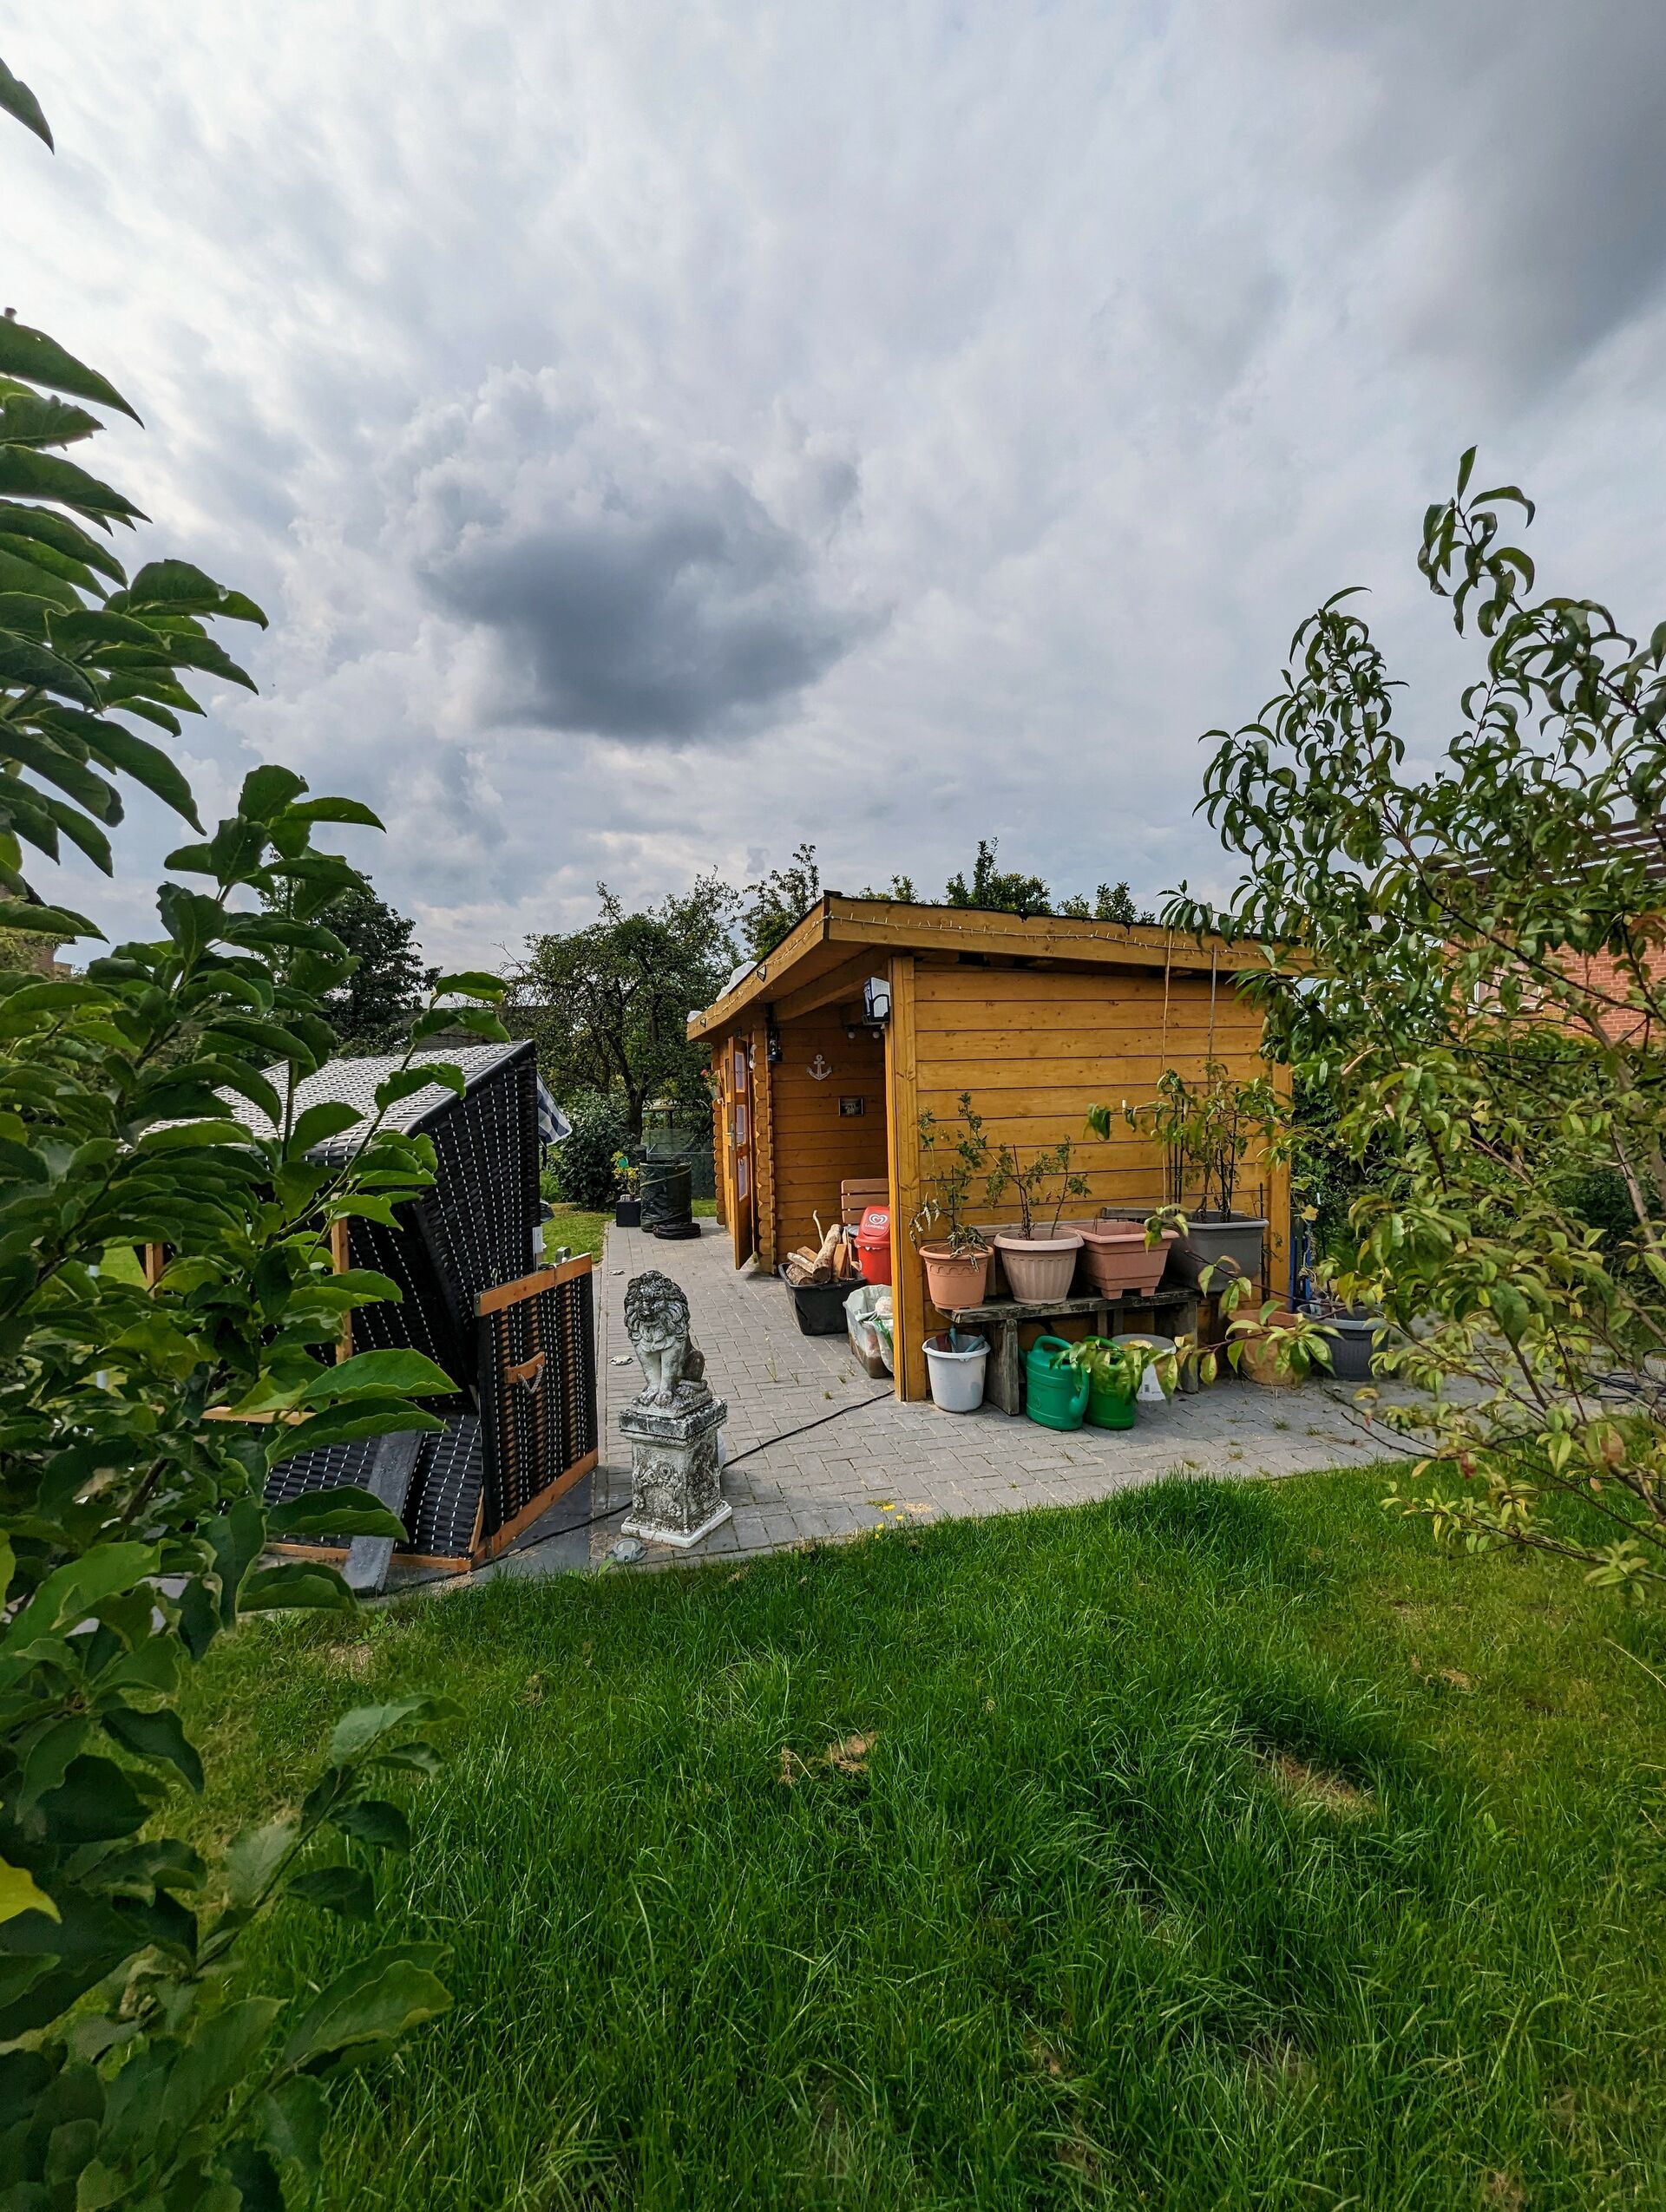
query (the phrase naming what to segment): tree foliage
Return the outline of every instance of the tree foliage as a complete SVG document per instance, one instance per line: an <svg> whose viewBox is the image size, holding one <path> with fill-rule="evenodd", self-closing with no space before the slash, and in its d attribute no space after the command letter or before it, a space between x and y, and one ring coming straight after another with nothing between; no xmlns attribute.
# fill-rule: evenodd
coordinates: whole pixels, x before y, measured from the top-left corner
<svg viewBox="0 0 1666 2212"><path fill-rule="evenodd" d="M128 501L55 450L93 435L99 418L51 395L132 413L112 386L36 330L0 321L0 749L10 770L0 795L1 927L96 939L92 925L39 901L24 875L25 847L56 859L65 840L108 870L121 776L145 783L199 833L169 858L156 941L119 944L73 977L0 968L0 2176L10 2202L46 2208L270 2207L318 2163L324 2073L371 2058L449 2003L436 1946L382 1947L297 2005L233 1987L238 1936L272 1900L362 1921L374 1909L376 1858L406 1843L405 1816L382 1785L430 1769L440 1702L419 1696L344 1716L301 1808L206 1859L174 1831L178 1791L202 1787L204 1763L177 1710L187 1671L246 1613L353 1602L328 1566L272 1561L268 1539L403 1533L376 1499L346 1489L266 1508L268 1471L298 1450L433 1423L417 1401L452 1384L418 1353L331 1357L344 1313L399 1292L380 1275L330 1271L331 1225L359 1214L380 1219L431 1179L431 1149L380 1125L384 1111L416 1084L462 1076L431 1067L390 1077L346 1165L325 1168L310 1155L359 1119L344 1107L295 1108L296 1085L335 1049L320 1004L346 978L346 948L319 917L358 877L312 841L320 824L376 821L356 801L308 797L303 779L276 765L250 774L233 814L204 834L185 777L133 719L177 736L190 672L246 682L205 628L208 617L262 621L254 605L180 561L152 561L129 580L103 537L141 519ZM502 1034L483 1009L435 1007L412 1041L457 1023ZM0 103L50 141L31 95L0 69ZM132 1279L134 1247L165 1247L167 1264L153 1287Z"/></svg>
<svg viewBox="0 0 1666 2212"><path fill-rule="evenodd" d="M709 874L684 895L672 895L642 911L630 913L604 884L598 887L601 911L596 922L576 932L534 936L512 978L509 1012L515 1026L535 1039L541 1070L555 1096L566 1101L584 1091L611 1091L622 1102L628 1137L640 1140L645 1106L663 1097L699 1123L709 1114L705 1051L686 1041L687 1015L719 995L737 959L731 933L737 902L733 890Z"/></svg>
<svg viewBox="0 0 1666 2212"><path fill-rule="evenodd" d="M326 995L324 1011L343 1049L350 1054L374 1055L397 1050L423 1000L424 972L415 946L415 925L365 884L347 890L331 904L328 916L329 928L343 941L354 965L345 984Z"/></svg>
<svg viewBox="0 0 1666 2212"><path fill-rule="evenodd" d="M1394 683L1350 593L1339 593L1300 626L1279 690L1255 723L1216 740L1204 803L1246 868L1229 913L1217 917L1181 893L1168 917L1177 926L1259 934L1269 957L1250 985L1267 1015L1270 1047L1333 1111L1307 1116L1348 1162L1374 1162L1373 1179L1354 1201L1337 1289L1380 1305L1400 1337L1381 1365L1444 1396L1381 1417L1425 1436L1424 1478L1393 1501L1473 1549L1511 1542L1574 1555L1599 1580L1666 1580L1666 623L1641 645L1594 599L1537 594L1533 563L1504 527L1512 510L1530 521L1532 506L1514 486L1472 492L1473 452L1463 456L1454 497L1427 510L1419 566L1483 655L1436 774L1408 768ZM1591 1175L1609 1170L1626 1193L1624 1227L1589 1220Z"/></svg>
<svg viewBox="0 0 1666 2212"><path fill-rule="evenodd" d="M980 839L970 880L961 872L950 877L945 889L944 902L952 906L1009 912L1020 916L1042 915L1052 912L1048 887L1040 877L1000 870L996 866L998 840Z"/></svg>
<svg viewBox="0 0 1666 2212"><path fill-rule="evenodd" d="M742 900L741 928L748 955L754 960L764 959L823 895L823 885L814 843L800 843L790 861L747 887Z"/></svg>

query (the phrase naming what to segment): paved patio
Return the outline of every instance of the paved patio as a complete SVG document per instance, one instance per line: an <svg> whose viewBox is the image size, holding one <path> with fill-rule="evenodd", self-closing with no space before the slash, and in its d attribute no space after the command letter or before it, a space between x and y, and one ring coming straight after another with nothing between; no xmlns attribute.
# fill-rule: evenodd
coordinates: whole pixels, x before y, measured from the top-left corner
<svg viewBox="0 0 1666 2212"><path fill-rule="evenodd" d="M589 1512L623 1507L629 1498L629 1450L618 1434L618 1413L641 1384L623 1325L623 1294L628 1278L652 1266L674 1278L686 1291L710 1384L730 1404L724 1489L734 1516L691 1554L650 1546L650 1562L757 1554L803 1541L847 1537L904 1519L929 1520L1084 1502L1175 1472L1228 1476L1279 1476L1388 1456L1396 1440L1367 1436L1352 1399L1355 1385L1310 1382L1299 1390L1272 1392L1232 1379L1160 1409L1142 1406L1134 1430L1057 1433L986 1407L971 1415L944 1415L928 1404L901 1405L855 1362L844 1338L802 1336L784 1285L751 1268L735 1273L727 1234L709 1221L698 1240L664 1242L636 1230L610 1229L598 1274L599 1355L603 1405L602 1463L590 1485ZM591 1558L599 1561L618 1539L619 1512L590 1528Z"/></svg>

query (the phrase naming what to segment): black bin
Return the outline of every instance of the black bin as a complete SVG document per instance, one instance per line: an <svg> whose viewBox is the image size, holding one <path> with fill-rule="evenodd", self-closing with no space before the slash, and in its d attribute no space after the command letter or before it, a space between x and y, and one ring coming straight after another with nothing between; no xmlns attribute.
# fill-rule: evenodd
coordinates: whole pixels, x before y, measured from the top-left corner
<svg viewBox="0 0 1666 2212"><path fill-rule="evenodd" d="M687 1162L647 1157L640 1167L640 1192L642 1227L661 1238L676 1240L695 1237L699 1234L692 1214L692 1172Z"/></svg>
<svg viewBox="0 0 1666 2212"><path fill-rule="evenodd" d="M845 1302L852 1292L862 1286L859 1279L822 1286L789 1286L800 1332L809 1336L846 1334Z"/></svg>

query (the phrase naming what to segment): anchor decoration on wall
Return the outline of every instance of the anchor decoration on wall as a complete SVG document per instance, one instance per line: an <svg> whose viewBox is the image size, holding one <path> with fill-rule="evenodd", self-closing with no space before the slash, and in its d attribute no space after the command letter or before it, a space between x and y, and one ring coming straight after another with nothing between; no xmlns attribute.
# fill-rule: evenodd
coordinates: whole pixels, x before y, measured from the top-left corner
<svg viewBox="0 0 1666 2212"><path fill-rule="evenodd" d="M826 1081L833 1072L833 1067L819 1050L809 1064L807 1071L812 1079L819 1083Z"/></svg>

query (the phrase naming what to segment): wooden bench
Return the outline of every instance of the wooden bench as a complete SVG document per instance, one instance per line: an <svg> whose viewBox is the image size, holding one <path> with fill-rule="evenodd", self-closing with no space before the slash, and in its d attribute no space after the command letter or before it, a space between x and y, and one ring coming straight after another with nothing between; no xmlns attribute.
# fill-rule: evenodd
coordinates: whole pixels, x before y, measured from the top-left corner
<svg viewBox="0 0 1666 2212"><path fill-rule="evenodd" d="M1151 1332L1172 1336L1197 1336L1201 1294L1191 1287L1126 1293L1112 1299L1100 1293L1072 1297L1040 1306L1006 1299L952 1312L948 1317L954 1328L987 1337L991 1346L985 1385L986 1400L1013 1417L1023 1410L1023 1364L1019 1347L1020 1325L1085 1315L1092 1317L1092 1333L1101 1336L1141 1332L1130 1328L1112 1329L1112 1322L1139 1312L1173 1320L1175 1326ZM1188 1394L1197 1390L1196 1366L1181 1363L1178 1386Z"/></svg>

